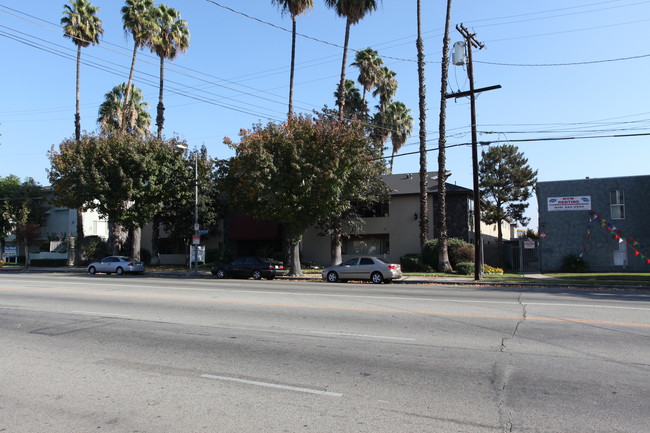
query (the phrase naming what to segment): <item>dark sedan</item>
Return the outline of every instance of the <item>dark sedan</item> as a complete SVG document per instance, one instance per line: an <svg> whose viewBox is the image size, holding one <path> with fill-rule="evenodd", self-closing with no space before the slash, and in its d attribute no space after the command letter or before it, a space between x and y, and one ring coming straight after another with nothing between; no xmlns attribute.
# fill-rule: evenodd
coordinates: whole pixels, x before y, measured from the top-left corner
<svg viewBox="0 0 650 433"><path fill-rule="evenodd" d="M251 278L258 280L265 278L269 280L284 274L284 267L281 262L270 259L264 259L257 257L241 257L228 264L222 264L212 267L211 274L220 279L228 277L239 278Z"/></svg>

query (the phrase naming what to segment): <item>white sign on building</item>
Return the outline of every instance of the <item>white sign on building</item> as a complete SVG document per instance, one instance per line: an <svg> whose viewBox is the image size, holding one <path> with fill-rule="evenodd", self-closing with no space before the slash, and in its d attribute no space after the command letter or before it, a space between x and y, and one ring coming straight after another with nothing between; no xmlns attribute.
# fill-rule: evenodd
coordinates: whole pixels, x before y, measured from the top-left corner
<svg viewBox="0 0 650 433"><path fill-rule="evenodd" d="M591 210L591 196L569 196L565 197L551 197L547 198L548 211L561 211L584 210Z"/></svg>

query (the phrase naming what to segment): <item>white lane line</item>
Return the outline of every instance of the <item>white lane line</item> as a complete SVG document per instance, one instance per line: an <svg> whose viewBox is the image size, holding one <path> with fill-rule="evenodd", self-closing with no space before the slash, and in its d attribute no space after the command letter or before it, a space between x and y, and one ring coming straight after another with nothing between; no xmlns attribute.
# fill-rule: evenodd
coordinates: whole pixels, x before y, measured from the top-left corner
<svg viewBox="0 0 650 433"><path fill-rule="evenodd" d="M208 374L204 374L200 377L209 379L241 383L245 384L265 387L292 391L306 393L335 397L342 397L344 394L339 393L320 390L283 385L271 383L254 381L230 377L212 375Z"/></svg>
<svg viewBox="0 0 650 433"><path fill-rule="evenodd" d="M78 314L95 316L99 316L103 317L107 316L114 317L120 317L127 318L131 317L130 315L126 315L110 313L95 312L79 311L72 311L73 314Z"/></svg>
<svg viewBox="0 0 650 433"><path fill-rule="evenodd" d="M376 335L359 334L347 333L332 332L320 331L311 331L311 333L316 334L339 336L360 337L364 338L387 339L395 340L410 341L414 341L417 339L412 338L396 337Z"/></svg>

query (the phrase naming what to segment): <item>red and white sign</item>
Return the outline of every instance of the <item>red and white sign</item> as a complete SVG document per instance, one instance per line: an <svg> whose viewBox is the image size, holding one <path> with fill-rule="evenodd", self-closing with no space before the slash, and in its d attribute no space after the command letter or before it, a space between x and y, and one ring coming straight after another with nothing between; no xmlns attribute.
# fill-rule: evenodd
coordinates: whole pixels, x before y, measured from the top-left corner
<svg viewBox="0 0 650 433"><path fill-rule="evenodd" d="M193 235L193 245L200 245L200 235Z"/></svg>
<svg viewBox="0 0 650 433"><path fill-rule="evenodd" d="M591 196L568 196L566 197L551 197L547 198L548 211L561 211L584 210L591 210Z"/></svg>

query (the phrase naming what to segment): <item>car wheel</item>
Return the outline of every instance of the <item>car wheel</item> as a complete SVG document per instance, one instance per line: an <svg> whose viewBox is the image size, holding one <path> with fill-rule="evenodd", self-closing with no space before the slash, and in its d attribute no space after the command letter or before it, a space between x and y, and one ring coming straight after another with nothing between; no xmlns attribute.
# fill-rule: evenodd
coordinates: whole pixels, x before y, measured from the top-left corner
<svg viewBox="0 0 650 433"><path fill-rule="evenodd" d="M116 270L116 274L119 275L123 275L124 271L122 267L118 267Z"/></svg>
<svg viewBox="0 0 650 433"><path fill-rule="evenodd" d="M372 283L377 284L379 284L383 282L384 280L383 275L379 272L374 272L373 274L372 272L371 279Z"/></svg>
<svg viewBox="0 0 650 433"><path fill-rule="evenodd" d="M96 275L96 268L93 266L91 266L88 270L89 273L94 275L95 273Z"/></svg>
<svg viewBox="0 0 650 433"><path fill-rule="evenodd" d="M327 281L333 283L337 282L339 281L339 277L337 273L334 271L330 271L327 275Z"/></svg>
<svg viewBox="0 0 650 433"><path fill-rule="evenodd" d="M256 280L260 280L262 278L262 274L260 270L255 270L253 273L253 279Z"/></svg>
<svg viewBox="0 0 650 433"><path fill-rule="evenodd" d="M219 269L215 271L214 275L219 279L224 279L225 277L225 271L223 269Z"/></svg>

